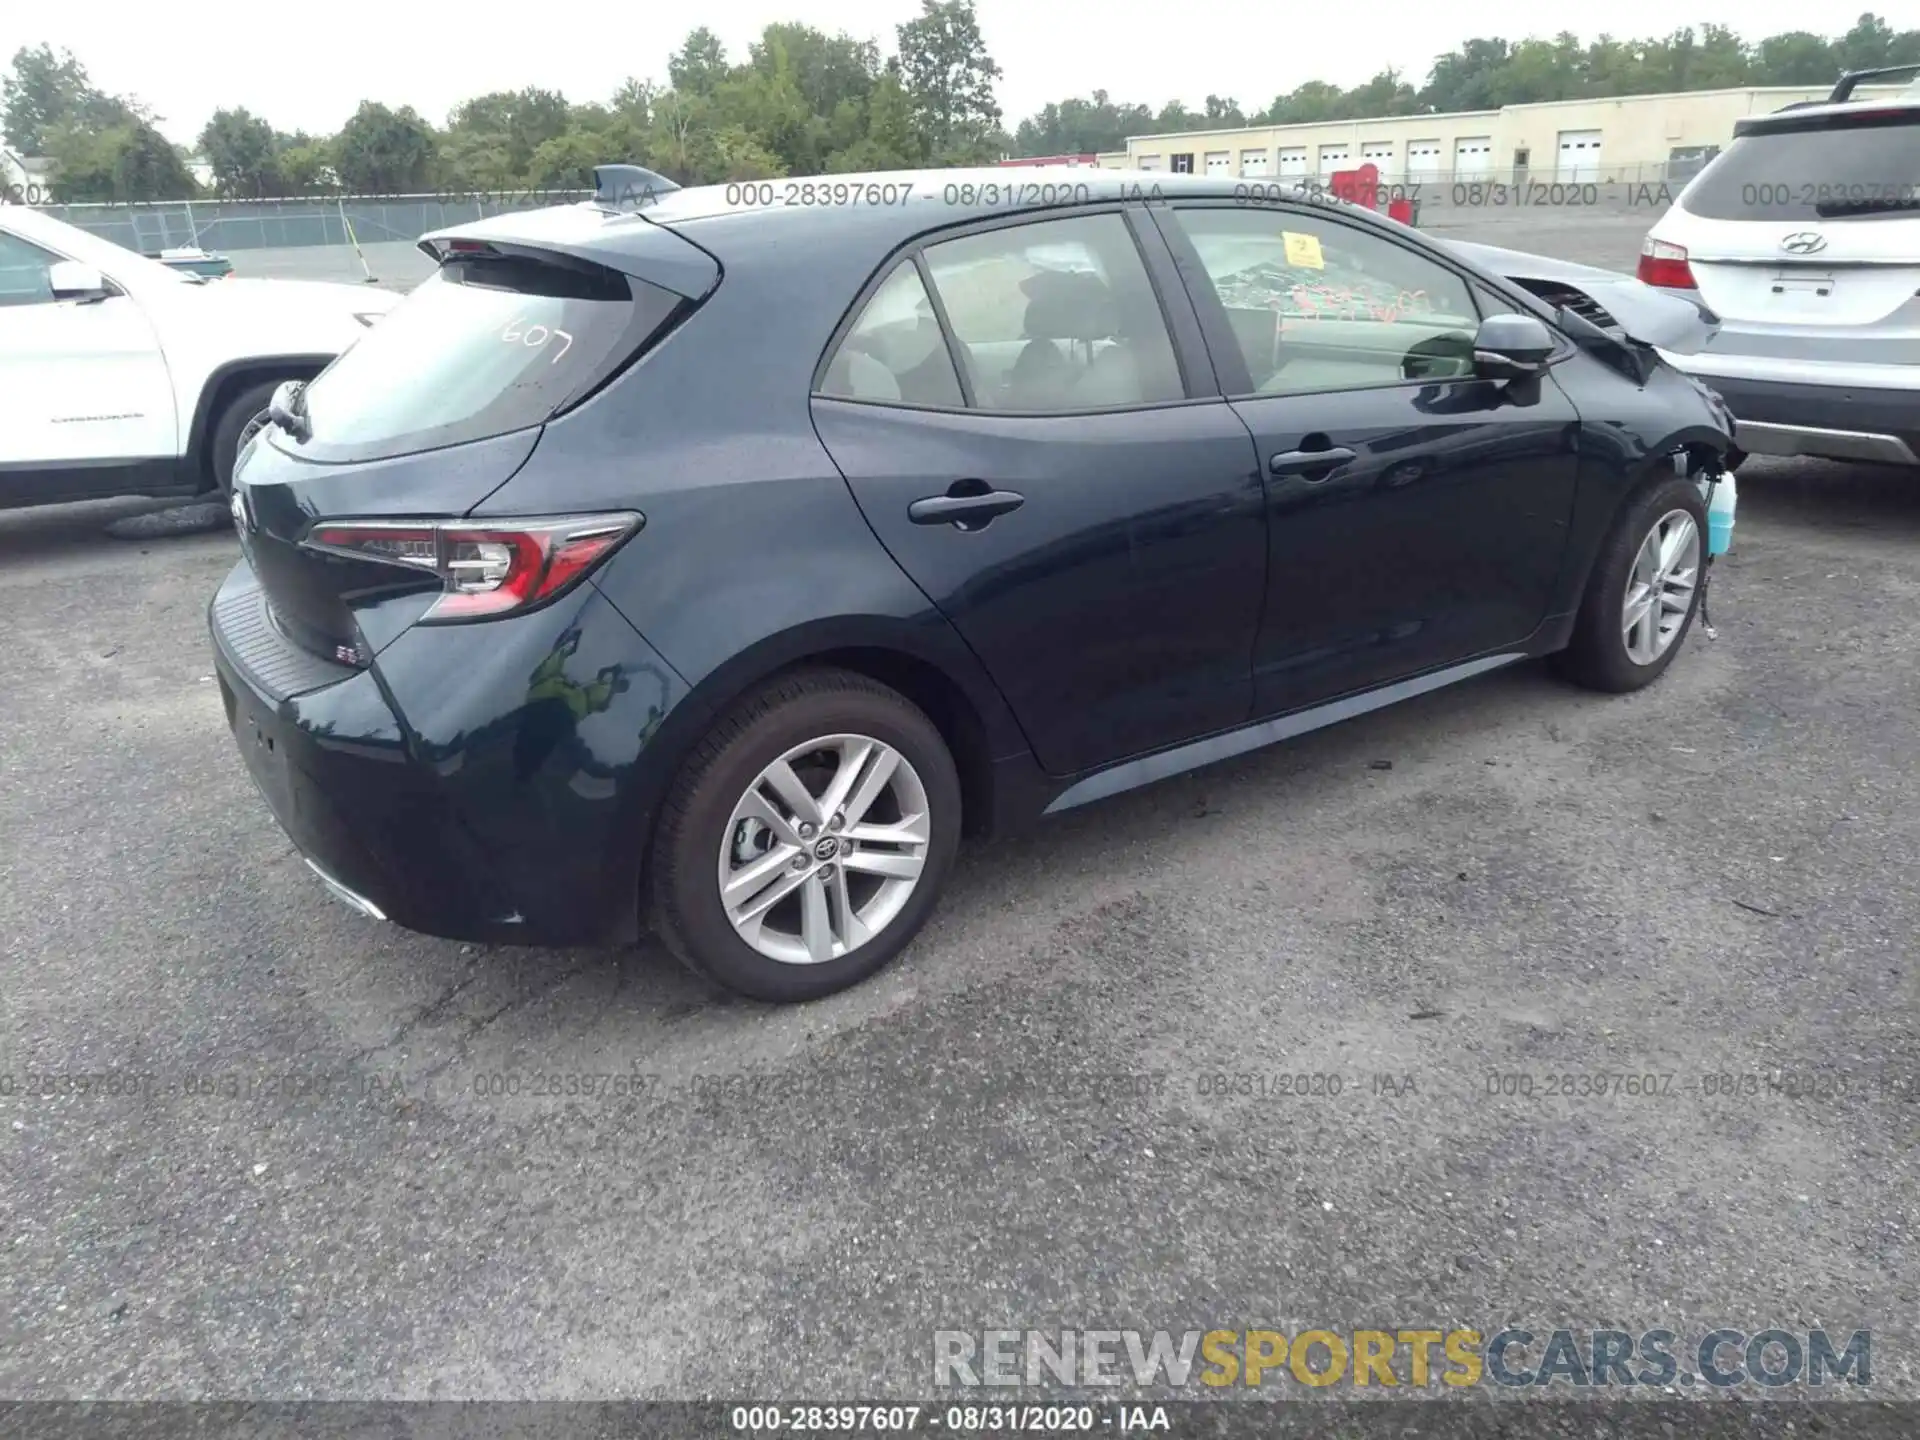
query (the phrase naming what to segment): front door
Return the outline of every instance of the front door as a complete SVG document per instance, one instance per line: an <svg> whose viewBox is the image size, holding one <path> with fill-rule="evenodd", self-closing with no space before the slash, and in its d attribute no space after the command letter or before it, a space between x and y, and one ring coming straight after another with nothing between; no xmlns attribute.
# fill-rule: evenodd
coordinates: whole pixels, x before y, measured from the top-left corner
<svg viewBox="0 0 1920 1440"><path fill-rule="evenodd" d="M973 647L1001 689L1045 770L1065 775L1244 722L1251 706L1250 663L1266 569L1264 495L1247 430L1224 401L1191 400L1132 226L1118 210L982 229L932 245L921 256L932 293L910 258L877 287L828 365L813 410L818 431L883 545Z"/></svg>
<svg viewBox="0 0 1920 1440"><path fill-rule="evenodd" d="M91 300L56 299L51 288L50 268L63 258L0 229L0 505L42 488L63 471L69 473L72 499L88 493L112 494L124 486L127 472L159 462L170 465L177 452L177 421L170 377L155 334L134 298L118 293Z"/></svg>
<svg viewBox="0 0 1920 1440"><path fill-rule="evenodd" d="M1255 438L1268 508L1270 551L1265 615L1255 652L1255 714L1273 715L1517 646L1544 620L1568 533L1576 482L1578 413L1550 378L1512 384L1474 378L1471 347L1482 309L1467 278L1411 247L1316 208L1193 207L1158 213L1182 261L1233 404Z"/></svg>

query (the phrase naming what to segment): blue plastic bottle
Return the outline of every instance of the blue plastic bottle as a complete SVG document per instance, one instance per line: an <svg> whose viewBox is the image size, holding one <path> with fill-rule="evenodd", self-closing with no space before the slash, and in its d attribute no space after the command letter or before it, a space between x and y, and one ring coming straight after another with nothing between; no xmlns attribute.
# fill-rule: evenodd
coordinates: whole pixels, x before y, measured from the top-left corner
<svg viewBox="0 0 1920 1440"><path fill-rule="evenodd" d="M1711 558L1725 553L1730 548L1734 527L1737 502L1737 490L1734 476L1730 471L1718 475L1716 483L1712 484L1708 513L1708 536L1707 553ZM1709 486L1704 479L1701 483L1704 499Z"/></svg>

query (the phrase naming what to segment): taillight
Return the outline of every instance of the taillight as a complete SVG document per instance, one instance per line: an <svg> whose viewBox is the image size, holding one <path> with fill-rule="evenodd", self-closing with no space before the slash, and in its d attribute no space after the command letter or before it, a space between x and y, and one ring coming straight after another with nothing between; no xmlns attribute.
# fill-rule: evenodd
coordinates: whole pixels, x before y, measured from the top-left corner
<svg viewBox="0 0 1920 1440"><path fill-rule="evenodd" d="M309 548L359 559L407 567L438 576L444 590L421 619L423 623L493 617L528 609L563 594L645 523L641 514L621 513L483 524L464 522L323 521L303 542Z"/></svg>
<svg viewBox="0 0 1920 1440"><path fill-rule="evenodd" d="M1696 289L1696 283L1690 269L1687 250L1681 246L1649 237L1643 244L1638 263L1637 278L1644 283L1665 288L1682 289Z"/></svg>

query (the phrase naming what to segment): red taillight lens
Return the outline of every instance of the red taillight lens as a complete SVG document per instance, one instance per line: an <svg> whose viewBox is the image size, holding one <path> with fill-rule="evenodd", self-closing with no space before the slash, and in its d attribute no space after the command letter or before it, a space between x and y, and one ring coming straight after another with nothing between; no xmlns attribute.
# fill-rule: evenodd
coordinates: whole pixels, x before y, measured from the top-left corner
<svg viewBox="0 0 1920 1440"><path fill-rule="evenodd" d="M1686 289L1698 288L1690 269L1687 250L1682 246L1649 238L1644 242L1637 269L1637 278L1644 283L1665 288Z"/></svg>
<svg viewBox="0 0 1920 1440"><path fill-rule="evenodd" d="M417 569L439 577L444 590L422 618L422 622L479 619L525 610L564 593L645 523L640 514L619 513L479 525L466 522L331 522L318 525L304 542L312 549Z"/></svg>

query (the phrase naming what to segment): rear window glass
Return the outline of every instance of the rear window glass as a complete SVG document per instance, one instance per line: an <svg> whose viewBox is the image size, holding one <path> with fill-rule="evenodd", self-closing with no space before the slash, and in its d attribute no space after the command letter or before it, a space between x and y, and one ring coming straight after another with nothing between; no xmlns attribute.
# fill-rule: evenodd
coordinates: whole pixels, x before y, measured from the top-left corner
<svg viewBox="0 0 1920 1440"><path fill-rule="evenodd" d="M1741 136L1694 179L1679 199L1680 208L1701 218L1802 224L1813 221L1867 219L1920 213L1920 116L1894 124L1832 126Z"/></svg>
<svg viewBox="0 0 1920 1440"><path fill-rule="evenodd" d="M542 423L598 385L674 315L681 298L610 270L569 267L523 259L477 258L450 261L382 318L306 388L302 398L312 434L299 453L319 461L346 461L388 457L495 436Z"/></svg>

